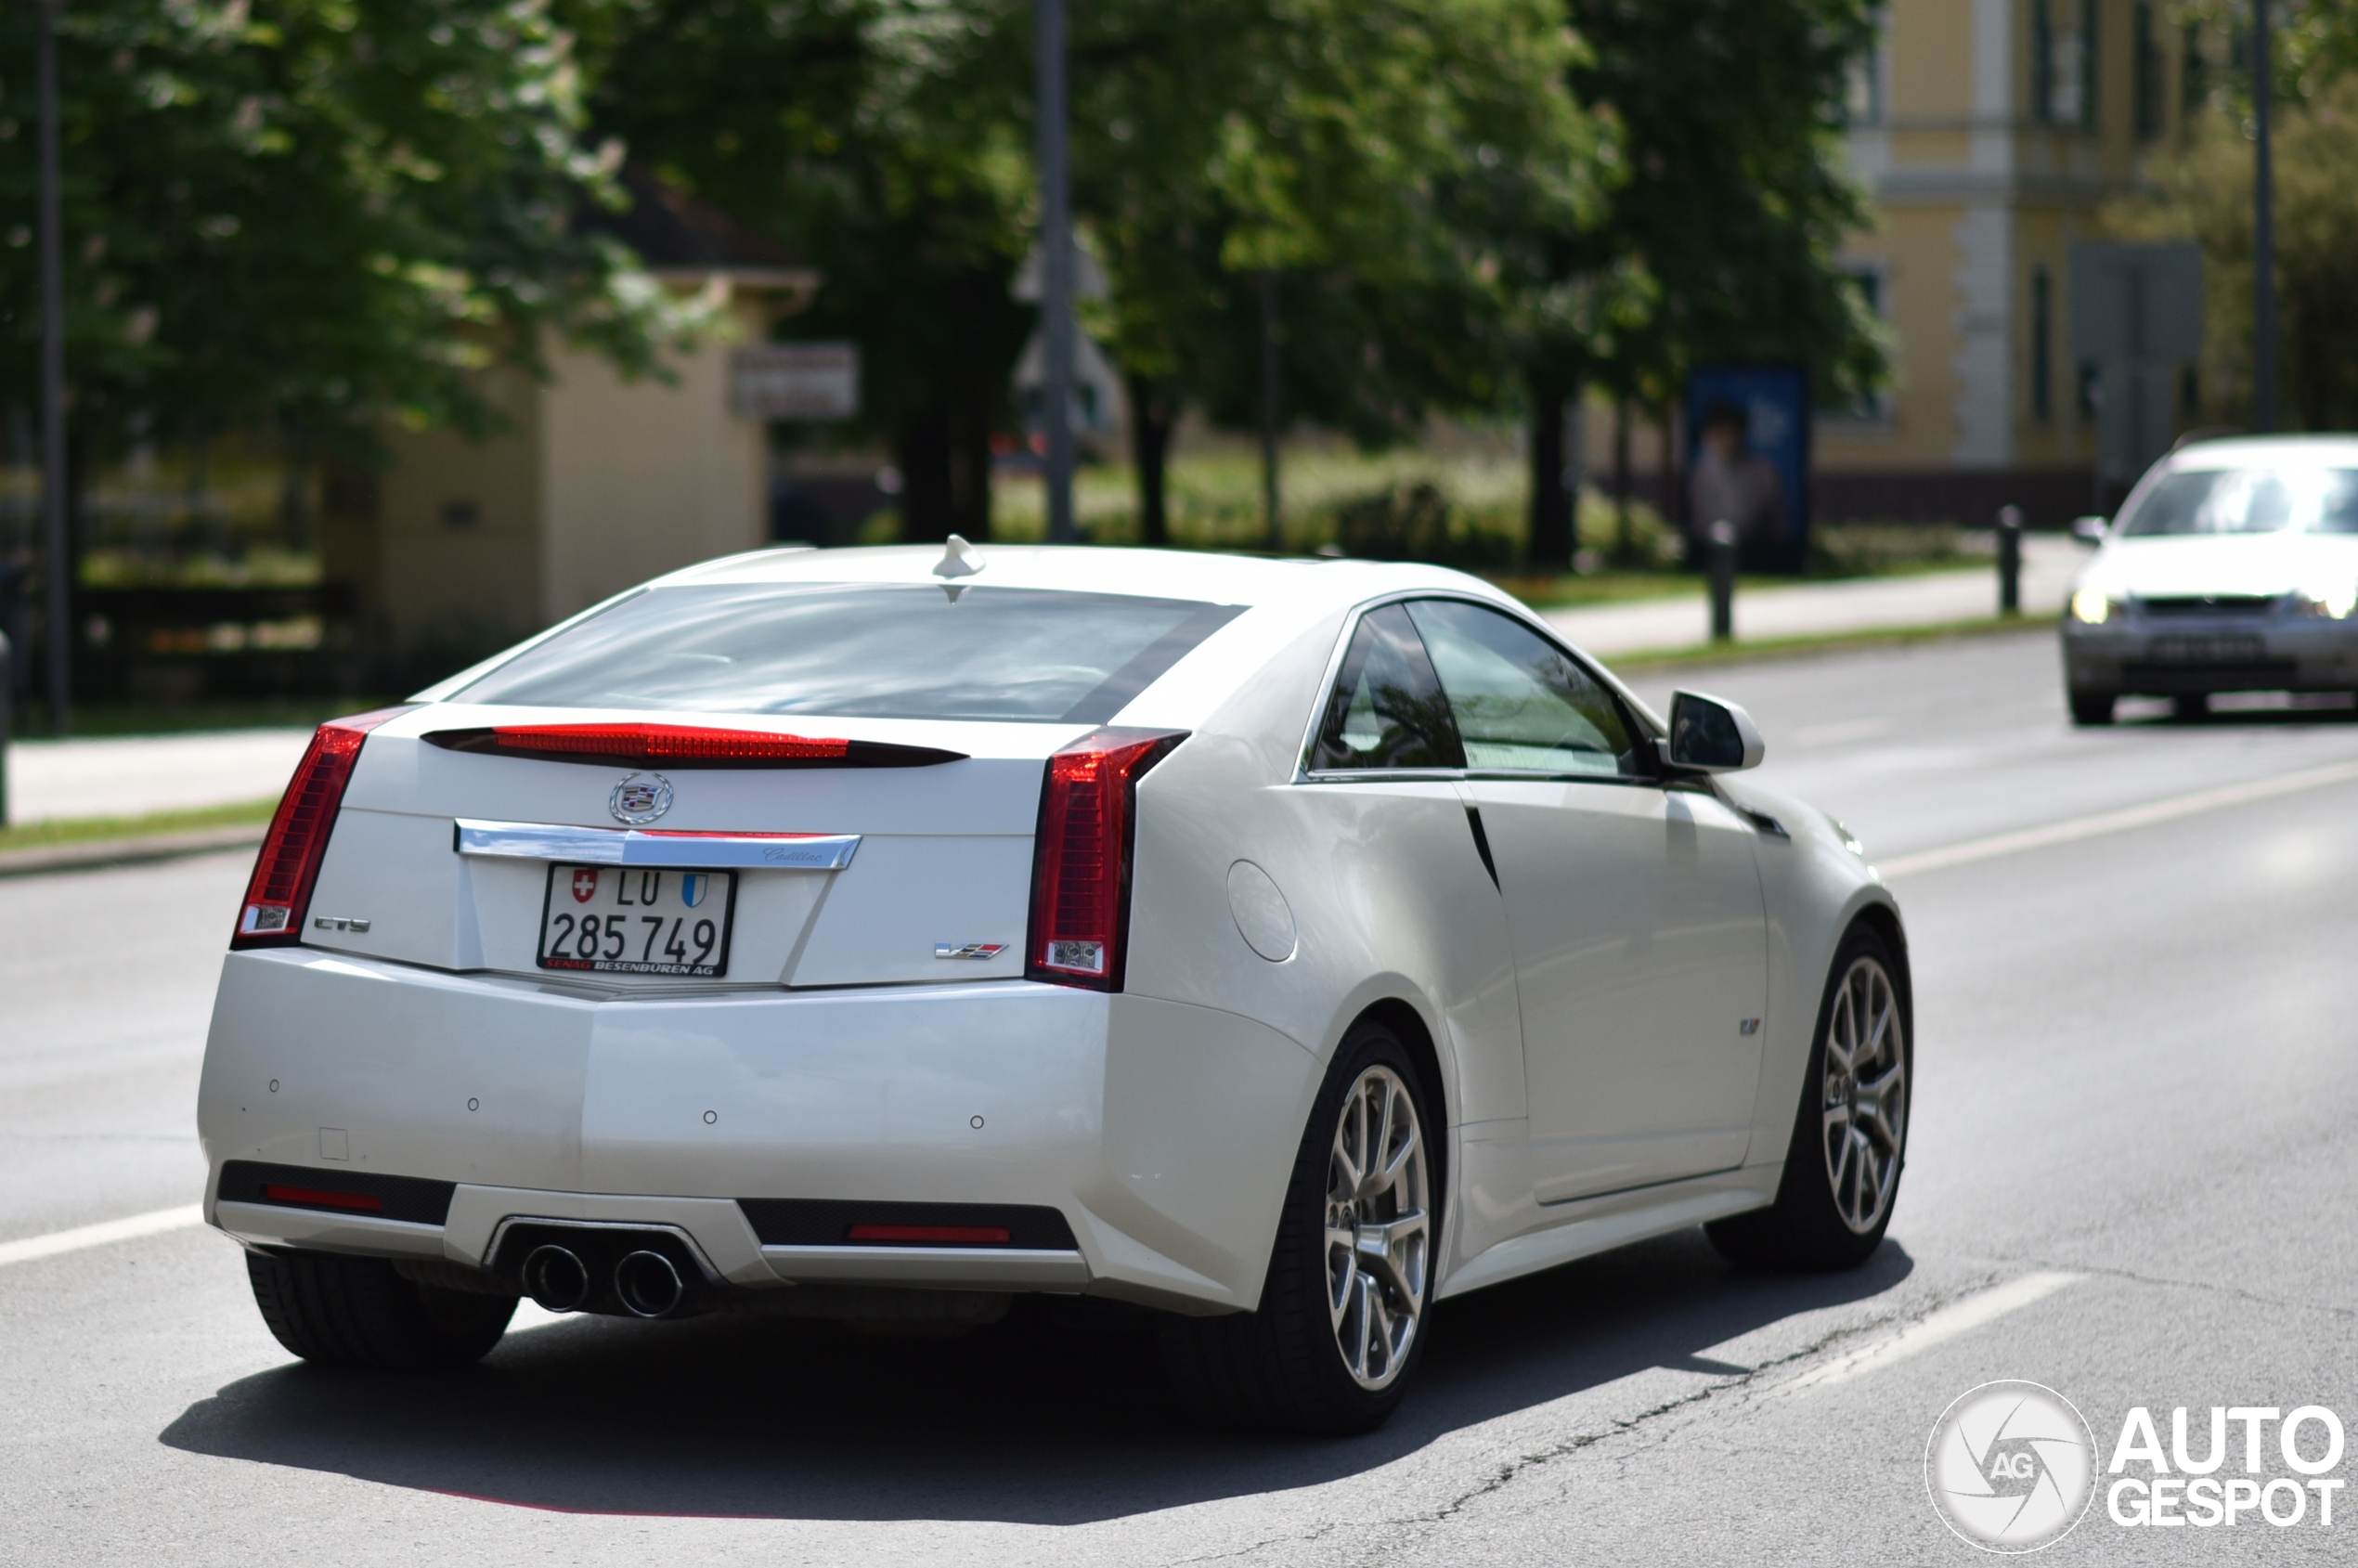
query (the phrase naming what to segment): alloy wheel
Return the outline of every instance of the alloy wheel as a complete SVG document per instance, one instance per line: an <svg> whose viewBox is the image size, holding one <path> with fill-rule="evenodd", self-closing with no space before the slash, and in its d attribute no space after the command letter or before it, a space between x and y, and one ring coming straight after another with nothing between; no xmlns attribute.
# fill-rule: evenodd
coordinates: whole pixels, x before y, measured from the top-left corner
<svg viewBox="0 0 2358 1568"><path fill-rule="evenodd" d="M1329 1158L1325 1234L1330 1320L1344 1364L1355 1381L1367 1390L1382 1389L1395 1378L1408 1356L1426 1303L1431 1242L1427 1161L1415 1103L1403 1079L1388 1066L1373 1065L1361 1073L1343 1100Z"/></svg>
<svg viewBox="0 0 2358 1568"><path fill-rule="evenodd" d="M1849 966L1833 998L1823 1052L1821 1145L1834 1206L1850 1231L1865 1236L1884 1220L1897 1186L1903 1148L1907 1110L1906 1056L1898 1003L1890 977L1877 959L1861 956Z"/></svg>

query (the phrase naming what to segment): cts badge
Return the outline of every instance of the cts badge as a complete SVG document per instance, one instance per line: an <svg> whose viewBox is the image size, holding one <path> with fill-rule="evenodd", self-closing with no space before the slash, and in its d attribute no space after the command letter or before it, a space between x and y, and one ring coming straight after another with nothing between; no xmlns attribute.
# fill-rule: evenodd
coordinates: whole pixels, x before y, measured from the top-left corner
<svg viewBox="0 0 2358 1568"><path fill-rule="evenodd" d="M632 773L616 784L610 797L609 812L617 821L631 826L642 826L664 817L673 802L673 787L667 779L658 773Z"/></svg>

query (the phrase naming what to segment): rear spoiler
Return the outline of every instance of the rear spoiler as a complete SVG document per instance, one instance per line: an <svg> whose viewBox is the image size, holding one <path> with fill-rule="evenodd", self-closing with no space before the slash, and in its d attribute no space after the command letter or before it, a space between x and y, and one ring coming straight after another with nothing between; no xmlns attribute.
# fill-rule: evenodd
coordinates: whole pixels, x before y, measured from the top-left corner
<svg viewBox="0 0 2358 1568"><path fill-rule="evenodd" d="M936 748L837 738L816 738L774 732L645 723L587 723L576 724L501 726L435 731L421 738L445 749L527 759L641 768L707 769L897 768L927 766L967 759L967 754Z"/></svg>

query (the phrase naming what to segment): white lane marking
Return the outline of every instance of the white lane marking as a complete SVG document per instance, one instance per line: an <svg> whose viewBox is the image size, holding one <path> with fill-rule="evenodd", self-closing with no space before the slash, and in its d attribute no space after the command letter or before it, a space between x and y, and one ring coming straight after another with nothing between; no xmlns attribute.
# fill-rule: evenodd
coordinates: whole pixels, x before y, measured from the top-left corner
<svg viewBox="0 0 2358 1568"><path fill-rule="evenodd" d="M18 1263L192 1226L201 1224L201 1206L193 1204L24 1238L0 1244L0 1265Z"/></svg>
<svg viewBox="0 0 2358 1568"><path fill-rule="evenodd" d="M2003 1315L2031 1304L2083 1277L2074 1273L2041 1271L1971 1296L1895 1333L1817 1368L1782 1386L1781 1393L1794 1394L1840 1383L1882 1368L1984 1326Z"/></svg>
<svg viewBox="0 0 2358 1568"><path fill-rule="evenodd" d="M2348 762L2199 791L2178 797L1875 862L1886 878L1958 865L2163 823L2204 812L2358 780L2358 762Z"/></svg>

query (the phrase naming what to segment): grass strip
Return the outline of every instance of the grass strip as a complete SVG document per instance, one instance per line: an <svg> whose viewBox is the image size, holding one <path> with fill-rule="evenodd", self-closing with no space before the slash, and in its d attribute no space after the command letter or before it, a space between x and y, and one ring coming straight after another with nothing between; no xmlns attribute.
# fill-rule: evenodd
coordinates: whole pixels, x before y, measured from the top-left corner
<svg viewBox="0 0 2358 1568"><path fill-rule="evenodd" d="M1992 616L1910 627L1861 628L1854 631L1702 644L1599 656L1616 672L1624 675L1685 667L1738 664L1964 638L2017 633L2052 632L2053 619L2047 616Z"/></svg>
<svg viewBox="0 0 2358 1568"><path fill-rule="evenodd" d="M14 850L141 838L214 828L267 824L278 804L277 797L212 807L151 813L137 816L53 819L0 829L0 854Z"/></svg>

